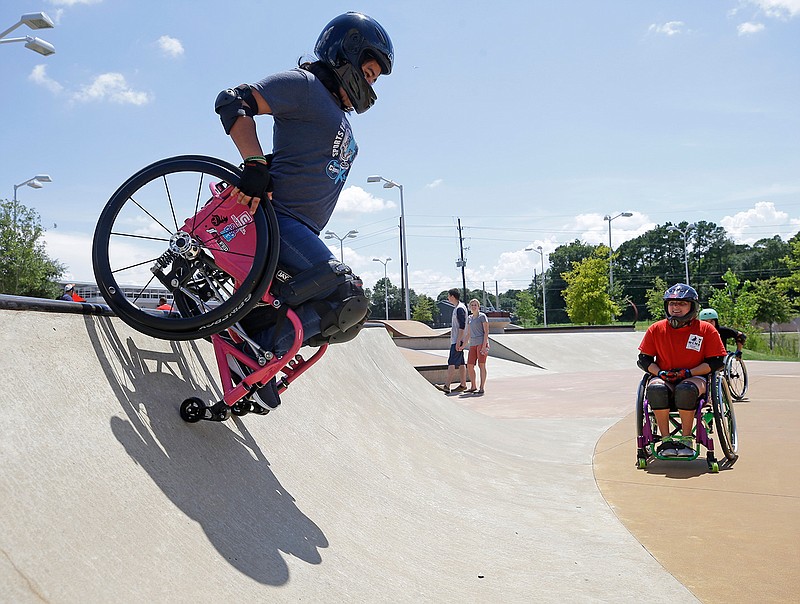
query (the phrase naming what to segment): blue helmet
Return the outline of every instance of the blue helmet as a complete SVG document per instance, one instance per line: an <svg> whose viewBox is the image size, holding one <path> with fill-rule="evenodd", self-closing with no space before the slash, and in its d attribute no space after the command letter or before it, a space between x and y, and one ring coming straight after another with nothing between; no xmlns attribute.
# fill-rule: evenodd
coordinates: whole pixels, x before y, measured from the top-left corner
<svg viewBox="0 0 800 604"><path fill-rule="evenodd" d="M670 326L676 329L688 324L696 317L700 306L697 291L687 284L679 283L667 289L663 297L664 303L665 314ZM669 314L668 304L670 300L683 300L691 302L691 309L687 314L681 317L674 317Z"/></svg>
<svg viewBox="0 0 800 604"><path fill-rule="evenodd" d="M380 66L382 75L389 75L392 70L394 56L393 45L385 29L376 21L370 17L358 12L348 12L335 18L324 28L315 45L315 54L320 61L328 65L333 71L339 83L347 94L356 112L360 114L368 110L378 98L362 73L362 64L369 59L375 59Z"/></svg>

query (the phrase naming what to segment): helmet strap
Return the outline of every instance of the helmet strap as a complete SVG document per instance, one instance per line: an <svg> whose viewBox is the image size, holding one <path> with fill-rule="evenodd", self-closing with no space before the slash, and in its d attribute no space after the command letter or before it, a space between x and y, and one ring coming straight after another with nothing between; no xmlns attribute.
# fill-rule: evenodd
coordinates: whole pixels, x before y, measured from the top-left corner
<svg viewBox="0 0 800 604"><path fill-rule="evenodd" d="M340 96L339 90L341 86L332 68L321 61L317 61L305 64L301 67L313 74L325 87L338 101L343 110L346 110Z"/></svg>

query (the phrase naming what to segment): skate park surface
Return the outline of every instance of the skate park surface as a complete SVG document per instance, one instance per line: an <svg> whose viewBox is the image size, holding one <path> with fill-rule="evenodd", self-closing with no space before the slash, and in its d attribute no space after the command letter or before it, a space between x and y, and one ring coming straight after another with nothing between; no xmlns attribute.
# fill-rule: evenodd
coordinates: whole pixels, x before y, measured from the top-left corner
<svg viewBox="0 0 800 604"><path fill-rule="evenodd" d="M800 423L797 407L800 364L751 362L749 399L736 404L742 456L732 468L710 475L703 460L635 468L635 428L632 413L640 373L634 364L640 333L593 333L567 341L554 334L492 335L536 365L491 358L485 396L444 395L416 372L383 328L367 329L354 341L335 346L284 394L282 407L266 417L251 415L218 423L185 424L178 415L179 403L190 395L213 401L222 395L211 345L207 341L173 342L151 339L111 317L0 310L1 350L0 394L5 420L0 428L0 601L5 602L256 602L639 602L643 600L686 602L792 602L800 585L798 534L800 484L793 470L793 440Z"/></svg>

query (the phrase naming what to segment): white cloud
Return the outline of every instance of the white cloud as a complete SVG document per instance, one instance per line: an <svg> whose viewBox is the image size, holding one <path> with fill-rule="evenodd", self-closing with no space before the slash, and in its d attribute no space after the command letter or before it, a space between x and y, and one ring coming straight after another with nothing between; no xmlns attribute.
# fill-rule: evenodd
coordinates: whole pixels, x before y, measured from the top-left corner
<svg viewBox="0 0 800 604"><path fill-rule="evenodd" d="M750 35L758 33L764 30L765 28L764 24L760 23L747 22L740 24L737 28L738 34L741 36L746 35Z"/></svg>
<svg viewBox="0 0 800 604"><path fill-rule="evenodd" d="M100 101L108 100L112 102L123 104L144 105L150 102L152 98L148 93L135 91L130 88L123 75L118 73L107 73L97 76L91 84L83 87L73 95L74 99L81 102Z"/></svg>
<svg viewBox="0 0 800 604"><path fill-rule="evenodd" d="M104 0L49 0L49 3L56 6L68 6L70 7L78 5L86 5L99 4Z"/></svg>
<svg viewBox="0 0 800 604"><path fill-rule="evenodd" d="M425 184L426 188L431 188L431 189L439 187L443 182L443 180L441 179L437 179L426 185Z"/></svg>
<svg viewBox="0 0 800 604"><path fill-rule="evenodd" d="M48 256L65 265L66 271L64 278L72 280L94 282L94 276L92 267L91 254L93 239L91 234L79 233L68 233L57 230L49 230L44 233L44 239Z"/></svg>
<svg viewBox="0 0 800 604"><path fill-rule="evenodd" d="M781 19L785 20L790 19L800 14L800 0L750 0L751 3L757 6L769 17Z"/></svg>
<svg viewBox="0 0 800 604"><path fill-rule="evenodd" d="M757 202L753 208L733 215L723 217L720 224L736 242L750 245L763 238L772 236L767 233L778 234L785 238L791 236L800 229L800 219L790 219L788 214L776 209L773 202Z"/></svg>
<svg viewBox="0 0 800 604"><path fill-rule="evenodd" d="M63 86L59 83L48 76L46 72L46 67L43 63L35 66L28 78L30 80L55 94L60 94L63 90Z"/></svg>
<svg viewBox="0 0 800 604"><path fill-rule="evenodd" d="M159 49L167 56L175 58L182 56L184 53L184 48L180 40L163 34L158 40Z"/></svg>
<svg viewBox="0 0 800 604"><path fill-rule="evenodd" d="M396 207L394 202L375 197L360 187L356 186L350 186L343 190L339 198L336 209L337 214L346 212L353 213L373 213Z"/></svg>
<svg viewBox="0 0 800 604"><path fill-rule="evenodd" d="M686 25L681 21L670 21L662 25L650 24L649 31L670 36L676 35L682 33L682 28Z"/></svg>

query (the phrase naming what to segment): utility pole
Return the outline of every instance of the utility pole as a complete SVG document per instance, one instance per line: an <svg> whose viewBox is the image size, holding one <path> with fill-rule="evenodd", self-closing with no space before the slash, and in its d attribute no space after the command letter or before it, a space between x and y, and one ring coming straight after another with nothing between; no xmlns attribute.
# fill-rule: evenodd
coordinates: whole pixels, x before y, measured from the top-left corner
<svg viewBox="0 0 800 604"><path fill-rule="evenodd" d="M463 292L462 297L462 301L466 303L467 293L465 274L465 268L466 262L464 258L463 238L462 233L461 221L459 217L458 222L459 241L460 249L460 259L457 263L457 266L460 266L462 275L462 290Z"/></svg>

